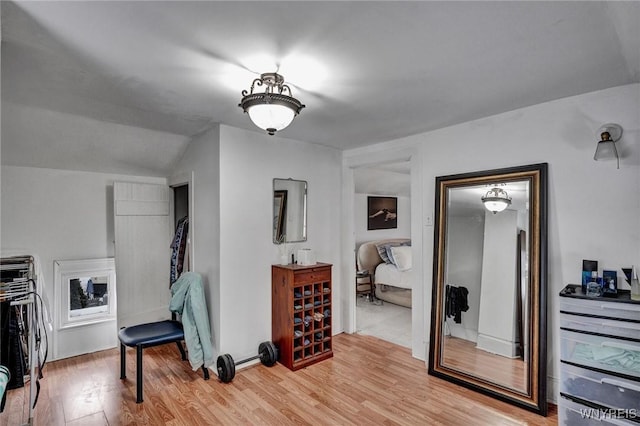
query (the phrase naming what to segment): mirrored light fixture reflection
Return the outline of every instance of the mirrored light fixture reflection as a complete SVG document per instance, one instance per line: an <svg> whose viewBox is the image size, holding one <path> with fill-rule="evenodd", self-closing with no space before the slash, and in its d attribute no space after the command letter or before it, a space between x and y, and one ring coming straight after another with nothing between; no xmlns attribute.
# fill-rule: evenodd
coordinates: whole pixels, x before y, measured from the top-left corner
<svg viewBox="0 0 640 426"><path fill-rule="evenodd" d="M506 191L497 187L494 187L487 192L481 199L484 204L485 208L495 214L504 210L511 204L511 199L508 195Z"/></svg>
<svg viewBox="0 0 640 426"><path fill-rule="evenodd" d="M289 86L284 83L284 78L280 74L274 73L263 73L260 77L254 80L249 91L243 89L242 94L243 98L238 106L242 108L249 116L253 123L258 127L266 131L269 135L273 135L278 131L283 129L290 125L293 120L305 106L300 101L293 97ZM255 88L264 86L264 91L260 92L254 92Z"/></svg>
<svg viewBox="0 0 640 426"><path fill-rule="evenodd" d="M619 124L609 123L599 127L598 133L600 140L598 141L596 151L594 155L594 160L598 161L601 160L611 159L615 158L617 163L617 167L619 170L619 155L616 146L616 142L621 138L622 132L622 128Z"/></svg>

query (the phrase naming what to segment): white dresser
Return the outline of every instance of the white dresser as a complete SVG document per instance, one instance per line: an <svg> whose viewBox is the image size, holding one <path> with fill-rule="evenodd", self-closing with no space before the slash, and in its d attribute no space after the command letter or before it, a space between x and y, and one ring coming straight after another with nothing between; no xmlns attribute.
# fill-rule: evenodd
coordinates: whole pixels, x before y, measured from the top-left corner
<svg viewBox="0 0 640 426"><path fill-rule="evenodd" d="M581 286L570 284L560 292L561 366L560 396L558 400L559 425L623 425L640 426L640 302L630 300L628 291L619 291L618 297L587 297L582 293Z"/></svg>

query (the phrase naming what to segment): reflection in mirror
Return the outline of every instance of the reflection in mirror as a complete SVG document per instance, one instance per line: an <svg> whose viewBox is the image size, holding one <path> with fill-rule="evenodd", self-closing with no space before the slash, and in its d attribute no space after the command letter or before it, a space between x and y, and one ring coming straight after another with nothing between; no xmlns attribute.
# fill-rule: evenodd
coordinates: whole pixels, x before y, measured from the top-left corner
<svg viewBox="0 0 640 426"><path fill-rule="evenodd" d="M277 244L285 242L302 242L307 240L307 182L298 180L288 179L279 179L277 178L273 180L273 242Z"/></svg>
<svg viewBox="0 0 640 426"><path fill-rule="evenodd" d="M529 212L528 207L529 187L527 180L500 184L501 189L511 196L512 203L509 208L497 213L486 209L480 200L489 188L486 184L474 185L448 189L447 218L445 280L450 292L445 291L445 301L453 302L461 289L466 292L468 309L445 313L444 324L443 356L446 365L456 365L488 380L495 380L504 385L523 392L528 388L527 363L519 345L525 341L520 330L520 325L527 329L528 319L523 316L522 301L518 295L528 293L528 283L517 275L518 265L518 242L521 234L527 235ZM489 366L495 366L497 371L504 374L496 380L495 372L491 369L475 368L475 361L481 356ZM474 356L459 357L460 351L465 351ZM474 363L466 366L465 361Z"/></svg>
<svg viewBox="0 0 640 426"><path fill-rule="evenodd" d="M430 348L429 373L497 397L546 415L545 367L546 363L546 305L545 301L546 269L546 163L484 172L477 172L436 178L436 223L434 249L433 301ZM501 206L496 206L496 193L509 197Z"/></svg>

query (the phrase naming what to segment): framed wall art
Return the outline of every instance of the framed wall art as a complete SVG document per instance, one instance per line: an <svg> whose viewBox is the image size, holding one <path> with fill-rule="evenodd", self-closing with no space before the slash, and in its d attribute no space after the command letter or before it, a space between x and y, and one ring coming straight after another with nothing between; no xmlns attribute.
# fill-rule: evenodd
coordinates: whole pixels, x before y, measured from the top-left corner
<svg viewBox="0 0 640 426"><path fill-rule="evenodd" d="M397 228L397 197L369 196L367 212L368 216L367 223L367 230L390 229Z"/></svg>

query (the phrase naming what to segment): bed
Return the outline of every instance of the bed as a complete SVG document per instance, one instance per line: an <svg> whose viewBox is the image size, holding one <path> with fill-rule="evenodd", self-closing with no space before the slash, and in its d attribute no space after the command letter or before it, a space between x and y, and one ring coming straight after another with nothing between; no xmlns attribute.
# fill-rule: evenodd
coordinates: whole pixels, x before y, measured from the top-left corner
<svg viewBox="0 0 640 426"><path fill-rule="evenodd" d="M363 243L358 247L356 260L358 271L365 271L371 272L375 286L375 294L377 298L388 302L407 307L411 307L411 239L399 238L397 239L387 239L371 241Z"/></svg>

